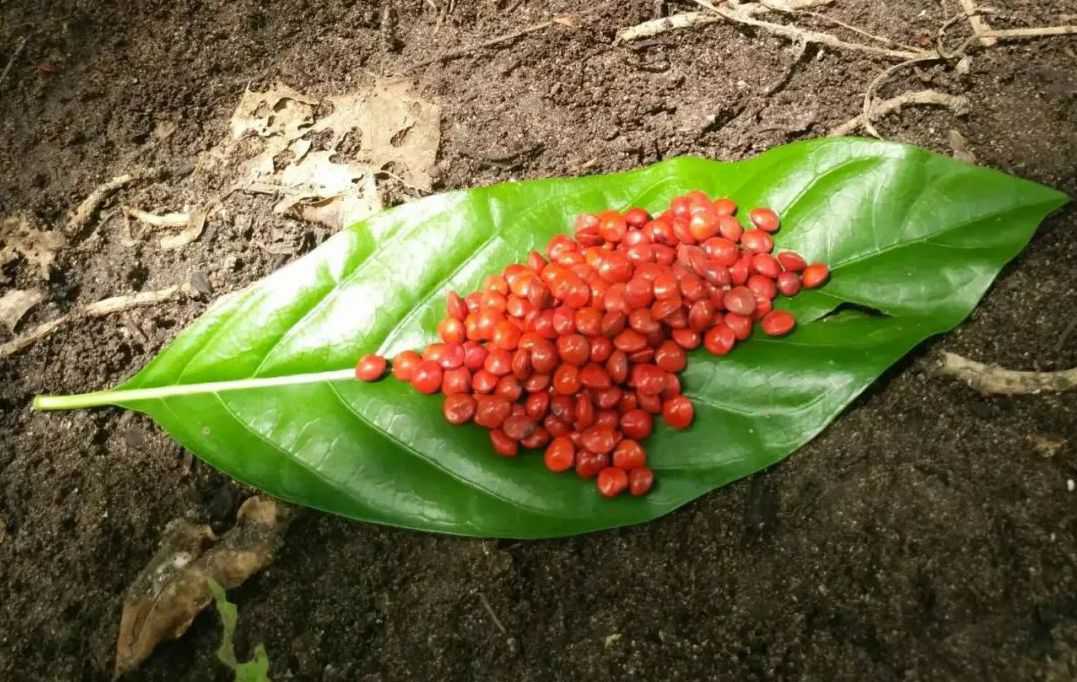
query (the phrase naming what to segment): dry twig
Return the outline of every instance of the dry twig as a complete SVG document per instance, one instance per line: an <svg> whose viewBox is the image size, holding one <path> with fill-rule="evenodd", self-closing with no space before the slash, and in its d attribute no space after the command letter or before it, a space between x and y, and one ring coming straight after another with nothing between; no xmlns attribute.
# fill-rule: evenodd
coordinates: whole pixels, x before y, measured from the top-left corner
<svg viewBox="0 0 1077 682"><path fill-rule="evenodd" d="M880 43L905 49L916 53L917 48L883 36L876 35L840 20L822 13L798 8L783 7L772 4L774 0L761 0L761 4L769 9L780 12L809 16L835 25Z"/></svg>
<svg viewBox="0 0 1077 682"><path fill-rule="evenodd" d="M8 357L24 349L39 340L47 336L72 319L80 317L101 317L138 307L158 304L174 298L181 290L177 285L163 289L108 298L84 306L58 318L41 324L25 334L0 345L0 360Z"/></svg>
<svg viewBox="0 0 1077 682"><path fill-rule="evenodd" d="M988 47L994 45L997 41L992 37L985 35L990 32L990 27L982 17L980 12L973 0L959 0L965 14L969 21L975 37L983 46Z"/></svg>
<svg viewBox="0 0 1077 682"><path fill-rule="evenodd" d="M906 106L919 105L947 107L959 115L967 113L968 103L966 97L947 94L932 90L923 90L906 93L886 100L875 102L873 106L873 116L880 117L900 110ZM857 116L831 130L829 136L841 136L851 134L864 125L864 113Z"/></svg>
<svg viewBox="0 0 1077 682"><path fill-rule="evenodd" d="M943 352L937 372L941 375L955 377L969 384L972 388L985 395L1013 395L1034 394L1042 392L1062 392L1077 388L1077 368L1062 371L1050 372L1018 371L1004 369L970 360L954 353Z"/></svg>
<svg viewBox="0 0 1077 682"><path fill-rule="evenodd" d="M1031 39L1042 37L1047 37L1067 35L1077 35L1077 25L1059 25L1061 26L1038 27L1015 29L993 30L989 30L982 33L981 37L1006 41L1010 40Z"/></svg>

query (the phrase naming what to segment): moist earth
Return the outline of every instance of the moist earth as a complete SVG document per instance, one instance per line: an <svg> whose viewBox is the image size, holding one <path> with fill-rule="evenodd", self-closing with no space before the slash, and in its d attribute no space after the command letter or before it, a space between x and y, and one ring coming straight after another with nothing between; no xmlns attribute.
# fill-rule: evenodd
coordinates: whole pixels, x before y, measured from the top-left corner
<svg viewBox="0 0 1077 682"><path fill-rule="evenodd" d="M104 297L194 281L193 294L164 304L71 324L0 363L0 676L4 680L110 680L123 591L151 557L166 522L182 515L226 529L248 491L191 457L144 416L109 409L39 415L28 410L34 393L87 391L114 384L135 371L218 296L245 286L321 243L329 231L273 214L271 198L232 193L198 241L178 251L161 251L152 240L124 246L118 205L178 210L222 191L181 170L221 140L241 92L282 82L319 97L347 92L379 75L405 74L443 108L435 192L514 179L618 171L685 153L736 160L788 141L817 136L858 114L869 82L890 63L868 55L811 47L774 94L794 55L788 42L752 29L718 23L615 46L615 31L690 4L436 0L327 2L11 0L0 4L0 65L26 40L0 88L0 216L23 212L54 228L98 184L124 172L160 168L177 171L169 182L140 184L106 203L98 219L59 253L43 302L22 321L19 332ZM777 466L714 492L651 524L539 543L462 539L367 525L308 511L294 523L275 564L230 594L241 610L237 647L243 656L264 642L274 679L328 680L765 680L1077 680L1077 491L1077 392L991 399L931 372L941 349L1019 370L1056 370L1077 366L1077 212L1069 208L1048 219L959 330L924 344L881 378L819 437ZM928 87L969 97L969 112L912 107L877 122L882 136L950 153L951 130L960 131L981 163L1077 194L1077 40L1073 36L1006 44L974 54L966 74L953 65L907 69L883 86L882 97ZM959 2L839 0L825 14L904 43L928 46ZM220 623L210 608L181 640L161 646L131 680L227 680L231 675L215 658ZM999 28L1076 22L1077 1L995 0L989 20ZM541 22L557 14L577 19L428 66L415 64ZM12 262L0 272L2 287L35 285L35 268ZM415 192L388 179L383 186L389 204L409 200ZM804 15L796 22L841 33L830 23ZM947 29L951 40L969 35L962 19Z"/></svg>

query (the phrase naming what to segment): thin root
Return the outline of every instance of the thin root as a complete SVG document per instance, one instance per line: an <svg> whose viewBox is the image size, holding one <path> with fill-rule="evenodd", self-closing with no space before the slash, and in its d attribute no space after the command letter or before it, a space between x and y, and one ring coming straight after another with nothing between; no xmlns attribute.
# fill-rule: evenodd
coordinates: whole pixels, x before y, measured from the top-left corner
<svg viewBox="0 0 1077 682"><path fill-rule="evenodd" d="M965 97L953 95L932 90L923 90L906 93L886 100L873 103L873 116L877 118L898 111L907 106L938 106L947 108L959 115L965 115L968 110L968 102ZM864 113L857 116L831 130L829 136L841 136L853 133L864 125Z"/></svg>
<svg viewBox="0 0 1077 682"><path fill-rule="evenodd" d="M12 53L2 73L0 73L0 86L2 86L15 62L25 47L28 37L23 37L19 44Z"/></svg>
<svg viewBox="0 0 1077 682"><path fill-rule="evenodd" d="M68 235L79 234L90 222L103 202L115 192L137 181L150 180L156 180L167 174L161 171L150 171L146 172L126 174L115 177L111 180L100 185L76 208L64 229Z"/></svg>
<svg viewBox="0 0 1077 682"><path fill-rule="evenodd" d="M756 27L795 42L800 41L825 45L835 49L857 51L889 58L906 60L923 59L930 55L935 57L934 53L919 51L897 50L844 41L833 35L789 25L779 24L763 21L754 17L762 6L756 3L738 5L734 8L723 6L716 6L705 0L692 0L698 5L727 19L732 22Z"/></svg>
<svg viewBox="0 0 1077 682"><path fill-rule="evenodd" d="M556 17L547 21L524 28L477 44L454 50L449 51L443 54L410 66L405 70L411 70L465 56L473 52L517 39L531 33L543 30L557 24L570 27L575 27L576 23L575 19L568 15Z"/></svg>
<svg viewBox="0 0 1077 682"><path fill-rule="evenodd" d="M172 286L164 289L108 298L86 305L75 311L39 325L27 333L0 345L0 359L6 358L26 348L35 342L47 336L72 319L80 317L100 317L140 307L158 304L173 299L180 291L180 287Z"/></svg>
<svg viewBox="0 0 1077 682"><path fill-rule="evenodd" d="M968 19L975 37L983 46L988 47L994 45L997 41L992 37L988 35L991 31L990 27L982 17L980 11L976 6L973 0L959 0L965 15Z"/></svg>
<svg viewBox="0 0 1077 682"><path fill-rule="evenodd" d="M938 374L957 378L965 382L972 388L985 395L1016 395L1035 394L1043 392L1062 392L1077 388L1077 368L1053 372L1037 372L1008 370L970 360L956 354L944 352L937 370Z"/></svg>
<svg viewBox="0 0 1077 682"><path fill-rule="evenodd" d="M868 134L881 139L880 135L873 125L873 119L879 106L875 101L875 93L882 83L899 70L916 64L937 61L941 57L936 53L932 54L914 58L888 68L878 75L869 85L865 92L861 119L861 125Z"/></svg>

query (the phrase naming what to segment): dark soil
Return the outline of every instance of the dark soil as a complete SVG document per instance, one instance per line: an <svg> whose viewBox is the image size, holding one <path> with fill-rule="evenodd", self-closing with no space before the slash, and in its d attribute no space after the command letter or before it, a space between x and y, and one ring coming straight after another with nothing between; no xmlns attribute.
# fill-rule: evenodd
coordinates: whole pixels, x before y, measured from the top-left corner
<svg viewBox="0 0 1077 682"><path fill-rule="evenodd" d="M240 607L240 651L265 642L275 679L330 680L755 680L1077 680L1077 493L1067 492L1067 479L1077 479L1077 393L991 400L929 373L930 353L942 348L1021 370L1077 367L1077 213L1071 208L1047 221L966 324L923 348L890 372L818 439L778 467L721 489L650 525L558 541L512 543L443 537L360 524L310 512L294 524L276 564L231 594ZM682 153L736 159L793 139L816 136L857 113L867 84L886 64L871 58L812 49L778 94L761 96L791 59L787 42L722 24L673 33L630 47L610 45L617 29L655 16L650 0L625 3L394 0L395 36L385 38L378 2L11 0L0 4L0 68L24 36L28 41L0 90L0 216L24 211L53 227L100 182L131 169L182 167L219 141L242 89L282 82L319 96L344 92L373 73L396 73L433 55L539 22L553 13L582 16L579 30L556 26L489 50L412 71L420 90L443 106L437 190L473 186L500 180L625 169ZM110 674L123 590L148 561L167 521L186 514L224 527L247 492L186 454L147 419L115 409L35 415L27 408L34 393L87 391L113 384L135 371L218 295L242 287L321 242L325 232L271 214L271 199L235 194L197 242L178 252L121 245L119 218L99 222L61 253L44 303L22 322L21 332L78 304L197 278L212 291L182 301L71 325L0 365L0 680L107 680ZM964 119L940 110L912 109L879 122L885 136L949 153L948 132L957 128L983 163L1077 194L1077 39L1059 38L998 47L976 55L966 76L943 66L909 71L883 88L884 96L928 86L968 95L974 106ZM929 42L957 2L845 0L826 13L910 44ZM132 680L228 680L214 653L220 628L212 611L199 617L183 640L163 646ZM108 204L177 210L217 191L189 178L128 190ZM999 27L1073 22L1077 1L995 0ZM33 285L32 269L12 263L1 274L0 287ZM956 40L969 30L962 20L949 30ZM490 619L481 594L507 631Z"/></svg>

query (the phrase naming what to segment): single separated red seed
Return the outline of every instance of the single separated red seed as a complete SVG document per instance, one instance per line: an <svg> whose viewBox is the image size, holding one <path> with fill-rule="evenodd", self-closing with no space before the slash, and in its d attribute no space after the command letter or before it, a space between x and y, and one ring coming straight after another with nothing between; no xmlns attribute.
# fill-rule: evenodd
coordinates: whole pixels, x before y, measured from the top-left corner
<svg viewBox="0 0 1077 682"><path fill-rule="evenodd" d="M802 274L802 283L804 288L812 289L823 285L829 277L829 269L827 265L822 263L813 263L805 268Z"/></svg>
<svg viewBox="0 0 1077 682"><path fill-rule="evenodd" d="M373 354L367 354L360 359L356 366L355 372L356 378L362 381L369 382L378 381L385 373L387 365L385 358L379 355Z"/></svg>
<svg viewBox="0 0 1077 682"><path fill-rule="evenodd" d="M775 310L766 314L760 321L760 325L764 332L769 336L782 336L792 331L796 324L794 316L787 311L779 310Z"/></svg>
<svg viewBox="0 0 1077 682"><path fill-rule="evenodd" d="M646 453L640 444L635 440L625 438L615 448L612 457L613 466L629 471L646 465Z"/></svg>

